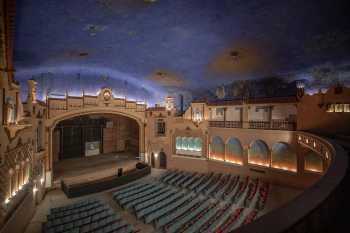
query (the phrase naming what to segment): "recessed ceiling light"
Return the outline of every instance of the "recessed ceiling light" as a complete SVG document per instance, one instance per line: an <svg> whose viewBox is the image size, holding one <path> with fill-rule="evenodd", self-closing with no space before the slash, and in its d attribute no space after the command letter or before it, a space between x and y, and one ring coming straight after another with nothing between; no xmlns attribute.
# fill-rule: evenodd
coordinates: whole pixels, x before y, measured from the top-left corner
<svg viewBox="0 0 350 233"><path fill-rule="evenodd" d="M236 59L239 57L239 52L235 50L231 50L233 51L230 51L230 57Z"/></svg>

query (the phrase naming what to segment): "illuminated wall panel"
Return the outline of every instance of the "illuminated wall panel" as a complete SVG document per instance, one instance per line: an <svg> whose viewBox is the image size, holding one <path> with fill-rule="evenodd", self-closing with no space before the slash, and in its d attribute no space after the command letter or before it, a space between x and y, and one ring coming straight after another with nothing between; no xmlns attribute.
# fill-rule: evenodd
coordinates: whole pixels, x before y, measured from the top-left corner
<svg viewBox="0 0 350 233"><path fill-rule="evenodd" d="M321 156L312 151L308 152L310 153L305 154L304 159L304 168L306 171L315 172L323 172L323 160Z"/></svg>
<svg viewBox="0 0 350 233"><path fill-rule="evenodd" d="M243 164L243 150L242 146L240 142L237 138L230 138L226 146L226 153L225 160L228 162L239 164Z"/></svg>
<svg viewBox="0 0 350 233"><path fill-rule="evenodd" d="M176 146L176 154L183 155L198 156L202 156L202 139L197 137L182 137L178 136L177 138L176 136L175 148Z"/></svg>
<svg viewBox="0 0 350 233"><path fill-rule="evenodd" d="M223 140L219 136L215 136L212 140L212 141L210 145L210 158L218 160L224 160L225 152L225 144Z"/></svg>
<svg viewBox="0 0 350 233"><path fill-rule="evenodd" d="M256 140L251 143L248 150L248 163L253 164L269 167L270 165L269 150L265 142L261 140Z"/></svg>
<svg viewBox="0 0 350 233"><path fill-rule="evenodd" d="M273 145L271 153L271 162L272 162L271 166L278 169L295 172L297 171L297 157L295 152L290 147L287 143L279 142Z"/></svg>

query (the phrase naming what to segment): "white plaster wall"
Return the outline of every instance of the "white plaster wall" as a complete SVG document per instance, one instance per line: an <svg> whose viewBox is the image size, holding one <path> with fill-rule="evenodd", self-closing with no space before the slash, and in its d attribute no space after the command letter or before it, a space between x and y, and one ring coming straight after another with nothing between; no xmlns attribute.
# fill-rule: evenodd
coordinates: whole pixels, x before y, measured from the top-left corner
<svg viewBox="0 0 350 233"><path fill-rule="evenodd" d="M226 120L229 121L239 121L243 120L241 118L241 108L237 107L228 107L226 111Z"/></svg>
<svg viewBox="0 0 350 233"><path fill-rule="evenodd" d="M275 120L286 120L291 117L289 116L291 115L296 115L297 113L296 106L290 105L276 105L273 107L272 114L272 119Z"/></svg>
<svg viewBox="0 0 350 233"><path fill-rule="evenodd" d="M269 121L269 111L261 108L257 110L255 109L258 107L258 108L262 106L251 106L250 107L248 110L248 121Z"/></svg>
<svg viewBox="0 0 350 233"><path fill-rule="evenodd" d="M216 109L219 108L223 108L221 107L215 107L211 108L211 118L212 116L211 120L218 121L224 120L224 116L223 115L219 115L215 114L217 113Z"/></svg>

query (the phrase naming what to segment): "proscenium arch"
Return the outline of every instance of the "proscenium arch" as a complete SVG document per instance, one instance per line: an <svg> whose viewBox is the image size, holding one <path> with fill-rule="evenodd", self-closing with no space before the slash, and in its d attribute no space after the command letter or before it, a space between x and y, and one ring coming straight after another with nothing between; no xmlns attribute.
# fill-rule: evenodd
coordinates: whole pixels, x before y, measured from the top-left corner
<svg viewBox="0 0 350 233"><path fill-rule="evenodd" d="M48 164L49 172L51 172L51 182L53 178L52 174L53 168L53 150L52 146L53 140L53 132L58 123L62 121L76 117L88 115L101 114L99 115L105 114L123 116L135 120L139 127L139 155L142 159L145 151L145 112L130 112L111 109L100 107L95 108L89 108L69 111L54 117L47 120L45 125L46 127L46 139L47 145L46 145L48 153Z"/></svg>

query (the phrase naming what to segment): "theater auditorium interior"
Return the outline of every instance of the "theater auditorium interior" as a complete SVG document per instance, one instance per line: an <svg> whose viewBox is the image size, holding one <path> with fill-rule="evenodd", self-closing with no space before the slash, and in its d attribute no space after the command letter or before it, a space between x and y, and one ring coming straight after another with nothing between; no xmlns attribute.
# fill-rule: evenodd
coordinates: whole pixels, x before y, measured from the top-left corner
<svg viewBox="0 0 350 233"><path fill-rule="evenodd" d="M345 232L349 230L350 188L349 167L350 133L350 16L346 1L314 0L36 0L0 0L0 233L289 233L322 233Z"/></svg>

